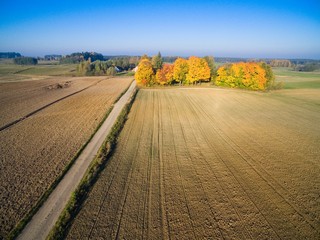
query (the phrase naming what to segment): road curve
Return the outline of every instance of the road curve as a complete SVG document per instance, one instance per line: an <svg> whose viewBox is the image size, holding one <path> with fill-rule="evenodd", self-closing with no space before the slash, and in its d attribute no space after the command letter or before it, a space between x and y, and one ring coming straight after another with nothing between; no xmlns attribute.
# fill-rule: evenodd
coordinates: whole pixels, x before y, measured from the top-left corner
<svg viewBox="0 0 320 240"><path fill-rule="evenodd" d="M126 93L121 97L119 101L115 104L113 109L107 118L94 136L61 181L53 191L45 202L26 226L17 239L29 240L40 239L45 239L54 225L65 206L70 198L71 194L76 188L80 182L91 162L95 157L100 147L103 143L110 131L121 111L129 99L135 88L137 82L133 81Z"/></svg>

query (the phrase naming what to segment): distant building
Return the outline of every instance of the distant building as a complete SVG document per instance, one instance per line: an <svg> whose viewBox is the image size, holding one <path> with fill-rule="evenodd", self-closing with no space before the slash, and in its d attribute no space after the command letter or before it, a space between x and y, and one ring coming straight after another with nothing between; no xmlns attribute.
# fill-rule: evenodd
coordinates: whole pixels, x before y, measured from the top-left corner
<svg viewBox="0 0 320 240"><path fill-rule="evenodd" d="M60 60L62 57L62 55L50 54L52 55L46 55L45 54L44 59L49 61L52 60Z"/></svg>
<svg viewBox="0 0 320 240"><path fill-rule="evenodd" d="M132 70L133 72L137 72L138 68L138 66L137 66L133 69Z"/></svg>
<svg viewBox="0 0 320 240"><path fill-rule="evenodd" d="M118 73L124 71L124 69L123 68L119 66L115 66L116 73L117 71Z"/></svg>

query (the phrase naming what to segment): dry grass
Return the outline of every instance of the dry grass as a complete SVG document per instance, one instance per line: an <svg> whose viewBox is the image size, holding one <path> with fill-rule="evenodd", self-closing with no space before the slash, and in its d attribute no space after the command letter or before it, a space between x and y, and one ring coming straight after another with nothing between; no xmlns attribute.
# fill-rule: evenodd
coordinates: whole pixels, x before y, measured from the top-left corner
<svg viewBox="0 0 320 240"><path fill-rule="evenodd" d="M292 101L283 92L267 94L221 89L180 89L150 90L144 89L139 91L119 140L118 147L91 192L70 230L68 239L210 239L317 239L320 234L320 126L319 105L297 98ZM319 101L319 93L315 98Z"/></svg>
<svg viewBox="0 0 320 240"><path fill-rule="evenodd" d="M7 116L1 119L1 124L5 123L56 99L93 84L90 88L71 96L44 109L24 120L0 132L0 236L4 237L35 204L66 166L81 147L86 142L120 93L129 86L132 78L72 78L70 87L48 89L58 83L71 81L66 79L38 81L4 84L0 84L2 115ZM16 109L9 115L10 109ZM10 94L5 93L12 89Z"/></svg>

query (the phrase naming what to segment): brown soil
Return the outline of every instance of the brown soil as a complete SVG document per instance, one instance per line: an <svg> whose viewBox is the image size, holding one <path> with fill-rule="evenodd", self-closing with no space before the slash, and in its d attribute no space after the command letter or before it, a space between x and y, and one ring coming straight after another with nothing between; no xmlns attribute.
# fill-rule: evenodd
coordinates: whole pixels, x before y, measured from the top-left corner
<svg viewBox="0 0 320 240"><path fill-rule="evenodd" d="M26 113L77 89L81 89L95 82L98 82L91 87L50 106L22 121L0 132L0 236L5 236L34 205L62 171L81 147L89 138L115 100L129 85L132 78L94 78L77 79L73 78L71 86L57 91L49 91L44 88L48 83L33 82L29 86L24 82L14 84L16 86L0 85L0 89L16 89L3 98L5 94L1 91L2 111L6 112L12 105ZM15 111L6 121L20 116L20 111Z"/></svg>
<svg viewBox="0 0 320 240"><path fill-rule="evenodd" d="M318 105L297 100L293 102L283 100L288 96L219 89L168 89L166 90L143 90L139 92L128 119L120 136L118 147L94 187L68 233L68 239L256 239L318 239L320 234L320 118Z"/></svg>
<svg viewBox="0 0 320 240"><path fill-rule="evenodd" d="M33 111L61 98L87 87L104 78L99 77L95 78L82 78L60 77L53 78L49 77L44 80L20 82L4 83L0 83L0 127L1 127L26 115ZM60 91L51 91L57 89Z"/></svg>

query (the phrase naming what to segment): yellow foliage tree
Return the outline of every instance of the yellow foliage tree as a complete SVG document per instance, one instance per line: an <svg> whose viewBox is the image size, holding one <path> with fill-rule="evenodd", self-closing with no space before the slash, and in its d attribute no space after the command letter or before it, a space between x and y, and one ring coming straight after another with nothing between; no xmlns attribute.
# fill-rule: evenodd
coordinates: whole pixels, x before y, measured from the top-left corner
<svg viewBox="0 0 320 240"><path fill-rule="evenodd" d="M137 72L135 74L135 79L138 85L150 86L153 85L155 77L152 66L151 61L148 59L142 59L139 64Z"/></svg>
<svg viewBox="0 0 320 240"><path fill-rule="evenodd" d="M251 62L247 63L242 62L238 63L230 64L220 67L217 72L216 85L234 87L250 89L255 90L265 90L267 81L266 75L267 76L265 69L259 63Z"/></svg>
<svg viewBox="0 0 320 240"><path fill-rule="evenodd" d="M206 81L210 79L210 69L205 59L200 58L192 56L188 59L188 63L189 69L187 74L186 75L186 80L188 83L192 83L203 80Z"/></svg>
<svg viewBox="0 0 320 240"><path fill-rule="evenodd" d="M178 82L180 82L180 84L186 82L186 75L188 72L188 63L186 59L181 58L177 58L175 62L174 63L173 78Z"/></svg>

